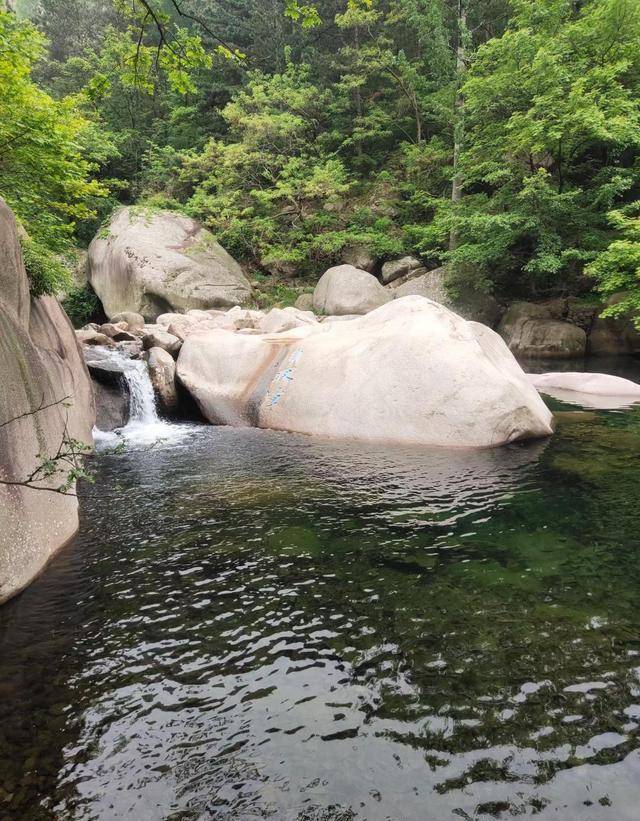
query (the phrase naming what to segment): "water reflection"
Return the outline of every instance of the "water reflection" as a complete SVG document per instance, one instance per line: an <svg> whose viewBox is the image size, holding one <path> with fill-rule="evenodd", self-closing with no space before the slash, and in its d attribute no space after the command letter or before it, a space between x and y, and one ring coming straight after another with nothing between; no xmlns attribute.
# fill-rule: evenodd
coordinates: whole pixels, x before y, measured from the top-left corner
<svg viewBox="0 0 640 821"><path fill-rule="evenodd" d="M202 428L152 451L102 456L96 463L98 482L87 490L82 535L34 586L0 613L0 818L114 819L428 819L527 816L570 819L635 819L640 786L637 734L640 711L639 563L638 413L566 415L552 441L479 452L386 448L331 442L265 431Z"/></svg>

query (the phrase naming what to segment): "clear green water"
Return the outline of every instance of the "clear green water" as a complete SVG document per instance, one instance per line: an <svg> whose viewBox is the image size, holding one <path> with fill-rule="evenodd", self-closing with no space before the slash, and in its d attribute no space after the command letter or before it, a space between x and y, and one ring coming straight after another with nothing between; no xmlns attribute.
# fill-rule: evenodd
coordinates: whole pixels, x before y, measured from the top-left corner
<svg viewBox="0 0 640 821"><path fill-rule="evenodd" d="M576 412L563 408L557 434L549 441L482 452L378 448L254 430L196 428L179 443L94 460L98 484L84 489L82 533L31 588L0 611L0 819L382 819L427 821L524 817L621 821L640 818L640 409L621 412Z"/></svg>

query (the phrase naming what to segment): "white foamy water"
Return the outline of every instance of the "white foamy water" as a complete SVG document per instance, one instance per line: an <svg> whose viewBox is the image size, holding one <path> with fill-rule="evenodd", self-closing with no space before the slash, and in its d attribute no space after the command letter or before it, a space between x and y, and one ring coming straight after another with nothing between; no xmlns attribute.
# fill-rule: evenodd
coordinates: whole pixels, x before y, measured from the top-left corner
<svg viewBox="0 0 640 821"><path fill-rule="evenodd" d="M95 427L93 431L94 441L98 450L108 449L123 443L129 448L144 448L181 440L192 427L184 424L173 424L158 418L153 387L150 379L146 362L129 358L119 349L96 348L93 352L97 360L107 368L111 366L114 371L121 372L127 383L130 397L129 419L126 425L113 431L103 431Z"/></svg>

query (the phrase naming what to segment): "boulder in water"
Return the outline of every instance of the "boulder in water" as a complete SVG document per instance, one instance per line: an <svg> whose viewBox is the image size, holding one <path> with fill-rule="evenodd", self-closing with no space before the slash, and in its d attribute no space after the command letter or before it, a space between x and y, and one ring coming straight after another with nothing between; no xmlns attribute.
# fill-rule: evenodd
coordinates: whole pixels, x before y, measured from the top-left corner
<svg viewBox="0 0 640 821"><path fill-rule="evenodd" d="M153 347L145 354L151 382L161 411L166 415L174 415L178 409L179 401L175 380L176 366L174 359L167 351L159 347Z"/></svg>
<svg viewBox="0 0 640 821"><path fill-rule="evenodd" d="M279 429L324 436L412 444L460 447L483 447L548 435L553 431L551 414L499 336L485 326L466 321L444 307L422 297L404 297L350 321L303 325L281 333L249 335L219 329L192 333L185 341L177 363L178 377L197 402L206 418L213 423Z"/></svg>
<svg viewBox="0 0 640 821"><path fill-rule="evenodd" d="M532 303L512 303L502 318L498 330L515 356L549 358L582 358L586 352L587 338L585 331L576 325L559 319L552 318L553 312L549 306Z"/></svg>
<svg viewBox="0 0 640 821"><path fill-rule="evenodd" d="M127 330L138 330L143 328L145 324L145 320L143 316L137 312L125 311L114 315L111 318L111 323L116 324L123 322L127 324Z"/></svg>
<svg viewBox="0 0 640 821"><path fill-rule="evenodd" d="M168 211L143 212L132 208L120 208L114 214L107 227L96 236L89 247L89 281L100 299L108 318L126 312L136 312L151 320L168 311L185 311L189 309L232 306L246 301L251 295L250 285L238 263L215 241L212 235L197 222L183 215Z"/></svg>
<svg viewBox="0 0 640 821"><path fill-rule="evenodd" d="M528 374L530 381L541 393L545 393L563 401L593 408L610 409L624 407L640 401L640 385L628 379L608 374L581 372L553 372L540 374Z"/></svg>

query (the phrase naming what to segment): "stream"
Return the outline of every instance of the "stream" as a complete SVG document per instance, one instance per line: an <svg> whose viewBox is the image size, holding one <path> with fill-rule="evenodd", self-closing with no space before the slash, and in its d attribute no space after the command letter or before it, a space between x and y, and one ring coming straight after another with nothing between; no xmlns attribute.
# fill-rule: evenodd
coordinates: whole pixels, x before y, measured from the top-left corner
<svg viewBox="0 0 640 821"><path fill-rule="evenodd" d="M550 399L559 427L551 439L482 451L383 447L250 429L171 424L136 415L122 433L99 436L99 454L90 461L96 484L82 484L81 532L30 588L0 610L0 821L111 819L343 821L436 821L519 817L565 821L638 821L640 782L640 406L625 410L585 410ZM640 381L637 362L617 370Z"/></svg>

